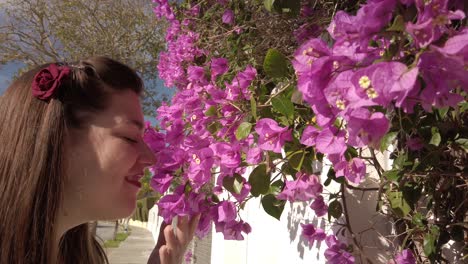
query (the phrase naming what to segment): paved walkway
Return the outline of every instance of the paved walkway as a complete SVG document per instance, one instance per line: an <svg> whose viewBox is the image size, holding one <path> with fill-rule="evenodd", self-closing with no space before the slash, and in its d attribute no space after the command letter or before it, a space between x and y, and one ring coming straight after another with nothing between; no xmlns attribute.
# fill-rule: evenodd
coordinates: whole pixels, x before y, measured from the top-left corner
<svg viewBox="0 0 468 264"><path fill-rule="evenodd" d="M106 248L105 250L109 259L110 264L147 264L148 259L155 245L155 243L151 232L144 228L134 226L130 226L131 233L125 241L121 242L119 248ZM99 223L97 232L105 237L111 229L113 231L113 225L112 228L108 226L113 224ZM98 230L101 229L101 232Z"/></svg>

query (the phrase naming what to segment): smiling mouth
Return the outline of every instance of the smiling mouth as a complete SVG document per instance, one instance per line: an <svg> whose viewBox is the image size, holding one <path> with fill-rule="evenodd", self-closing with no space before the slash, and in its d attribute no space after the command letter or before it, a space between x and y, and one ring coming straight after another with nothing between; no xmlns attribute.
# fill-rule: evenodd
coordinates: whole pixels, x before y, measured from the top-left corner
<svg viewBox="0 0 468 264"><path fill-rule="evenodd" d="M140 179L141 179L143 175L134 175L132 176L126 176L125 179L126 182L137 187L137 188L141 188L141 186Z"/></svg>

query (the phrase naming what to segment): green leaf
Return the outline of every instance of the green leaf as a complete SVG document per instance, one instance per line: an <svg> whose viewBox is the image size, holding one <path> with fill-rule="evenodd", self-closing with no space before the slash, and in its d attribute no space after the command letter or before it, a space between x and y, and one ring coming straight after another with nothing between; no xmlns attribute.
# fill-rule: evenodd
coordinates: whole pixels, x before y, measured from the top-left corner
<svg viewBox="0 0 468 264"><path fill-rule="evenodd" d="M464 138L460 138L454 141L456 142L456 143L461 146L464 150L468 152L468 139Z"/></svg>
<svg viewBox="0 0 468 264"><path fill-rule="evenodd" d="M251 96L250 100L251 110L252 115L256 121L257 119L258 121L257 110L257 103L254 97L255 96Z"/></svg>
<svg viewBox="0 0 468 264"><path fill-rule="evenodd" d="M302 150L300 150L291 155L291 156L288 160L288 161L292 168L293 168L297 171L300 171L305 155L304 151Z"/></svg>
<svg viewBox="0 0 468 264"><path fill-rule="evenodd" d="M286 57L279 51L275 49L269 49L266 55L263 63L263 67L266 74L271 77L275 78L279 78L284 77L288 75L288 62Z"/></svg>
<svg viewBox="0 0 468 264"><path fill-rule="evenodd" d="M390 171L385 171L383 174L386 179L390 181L397 182L399 179L401 175L399 170L388 170Z"/></svg>
<svg viewBox="0 0 468 264"><path fill-rule="evenodd" d="M402 188L403 197L410 207L410 208L414 210L415 206L414 206L420 199L422 191L422 186L420 186L416 183L406 183Z"/></svg>
<svg viewBox="0 0 468 264"><path fill-rule="evenodd" d="M440 118L443 119L445 118L450 108L448 106L446 107L436 109L437 112Z"/></svg>
<svg viewBox="0 0 468 264"><path fill-rule="evenodd" d="M389 132L382 138L380 146L380 151L383 152L387 150L389 146L390 146L397 136L398 134L398 132Z"/></svg>
<svg viewBox="0 0 468 264"><path fill-rule="evenodd" d="M291 102L293 103L302 105L303 103L303 98L302 94L298 89L294 89L292 94L291 97Z"/></svg>
<svg viewBox="0 0 468 264"><path fill-rule="evenodd" d="M267 174L267 169L266 164L260 164L253 170L249 177L248 182L250 183L251 187L251 191L250 191L253 196L257 197L261 194L265 194L268 193L270 182L270 176L268 172Z"/></svg>
<svg viewBox="0 0 468 264"><path fill-rule="evenodd" d="M301 5L300 0L276 0L273 6L276 11L280 13L287 13L293 15L293 16L297 16L300 12Z"/></svg>
<svg viewBox="0 0 468 264"><path fill-rule="evenodd" d="M236 139L239 140L245 139L250 133L251 132L252 124L248 122L244 122L240 124L236 131L235 136L236 134Z"/></svg>
<svg viewBox="0 0 468 264"><path fill-rule="evenodd" d="M426 219L425 218L421 213L418 212L414 214L412 218L412 223L417 226L420 227L424 227L424 222L422 222Z"/></svg>
<svg viewBox="0 0 468 264"><path fill-rule="evenodd" d="M268 193L271 194L276 195L280 193L284 185L284 182L282 180L278 180L274 182L271 185Z"/></svg>
<svg viewBox="0 0 468 264"><path fill-rule="evenodd" d="M401 169L403 169L405 165L407 165L408 154L406 153L402 153L404 154L401 154L395 159L394 164L394 168Z"/></svg>
<svg viewBox="0 0 468 264"><path fill-rule="evenodd" d="M211 106L205 113L205 116L209 117L213 116L217 116L217 108L215 106Z"/></svg>
<svg viewBox="0 0 468 264"><path fill-rule="evenodd" d="M267 10L271 12L273 9L273 7L275 0L264 0L264 5Z"/></svg>
<svg viewBox="0 0 468 264"><path fill-rule="evenodd" d="M423 249L426 256L429 257L434 253L435 253L436 247L436 243L439 232L437 227L433 226L432 227L429 233L426 233L424 236L423 245Z"/></svg>
<svg viewBox="0 0 468 264"><path fill-rule="evenodd" d="M400 217L405 217L411 210L410 206L408 204L404 198L402 192L391 192L389 193L388 194L388 198L390 202L390 204L394 212Z"/></svg>
<svg viewBox="0 0 468 264"><path fill-rule="evenodd" d="M294 106L292 102L288 99L285 97L281 96L277 96L272 99L272 106L274 110L282 114L288 118L290 120L294 119L293 118L294 110Z"/></svg>
<svg viewBox="0 0 468 264"><path fill-rule="evenodd" d="M342 214L343 211L341 203L337 200L335 200L331 202L328 207L328 212L329 218L330 220L330 216L334 217L336 219L340 218Z"/></svg>
<svg viewBox="0 0 468 264"><path fill-rule="evenodd" d="M192 187L190 183L188 182L187 182L184 188L184 192L186 196L187 195L192 191Z"/></svg>
<svg viewBox="0 0 468 264"><path fill-rule="evenodd" d="M231 177L227 176L223 178L223 187L230 192L234 194L240 194L241 191L243 186L243 178L242 176L238 174L233 174L235 175Z"/></svg>
<svg viewBox="0 0 468 264"><path fill-rule="evenodd" d="M439 146L439 145L441 141L441 137L439 131L437 127L432 127L431 130L432 136L430 142L428 143L435 146Z"/></svg>
<svg viewBox="0 0 468 264"><path fill-rule="evenodd" d="M467 101L463 101L459 103L460 110L459 108L459 110L461 113L467 111L468 109L468 103Z"/></svg>
<svg viewBox="0 0 468 264"><path fill-rule="evenodd" d="M267 194L269 195L264 196L261 200L262 205L266 213L267 213L280 221L281 215L284 209L285 201L279 200L273 195L271 194Z"/></svg>
<svg viewBox="0 0 468 264"><path fill-rule="evenodd" d="M221 124L218 122L216 121L212 123L207 126L207 130L212 134L213 134L217 133L220 129L221 128Z"/></svg>
<svg viewBox="0 0 468 264"><path fill-rule="evenodd" d="M405 22L403 16L399 15L397 16L396 16L394 20L392 25L386 30L388 31L404 31L405 29Z"/></svg>

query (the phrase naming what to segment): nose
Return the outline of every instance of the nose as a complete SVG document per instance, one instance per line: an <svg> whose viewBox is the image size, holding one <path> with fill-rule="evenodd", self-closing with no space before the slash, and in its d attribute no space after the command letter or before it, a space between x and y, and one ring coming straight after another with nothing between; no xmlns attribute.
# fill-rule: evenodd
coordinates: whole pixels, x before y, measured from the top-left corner
<svg viewBox="0 0 468 264"><path fill-rule="evenodd" d="M146 166L150 166L156 163L156 158L153 152L146 143L143 142L141 145L142 145L141 149L140 162L141 163Z"/></svg>

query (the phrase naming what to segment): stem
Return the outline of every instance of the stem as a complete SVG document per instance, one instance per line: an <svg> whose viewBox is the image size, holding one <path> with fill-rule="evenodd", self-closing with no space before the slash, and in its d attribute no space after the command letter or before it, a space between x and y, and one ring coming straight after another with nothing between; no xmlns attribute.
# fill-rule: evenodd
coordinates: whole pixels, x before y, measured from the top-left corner
<svg viewBox="0 0 468 264"><path fill-rule="evenodd" d="M347 188L354 190L357 190L365 192L368 191L377 191L381 189L378 187L364 188L360 187L356 187L351 185L347 183L345 183Z"/></svg>
<svg viewBox="0 0 468 264"><path fill-rule="evenodd" d="M361 256L365 256L364 257L367 262L372 264L373 263L365 254L361 246L357 240L356 236L352 229L349 218L347 204L345 196L346 196L346 188L344 184L342 184L341 187L342 196L343 210L345 218L346 226L352 238L354 244L356 245L360 252Z"/></svg>
<svg viewBox="0 0 468 264"><path fill-rule="evenodd" d="M277 96L288 88L290 88L288 87L292 84L289 82L276 93L269 98L265 103L265 105L268 105L271 101L273 98Z"/></svg>

